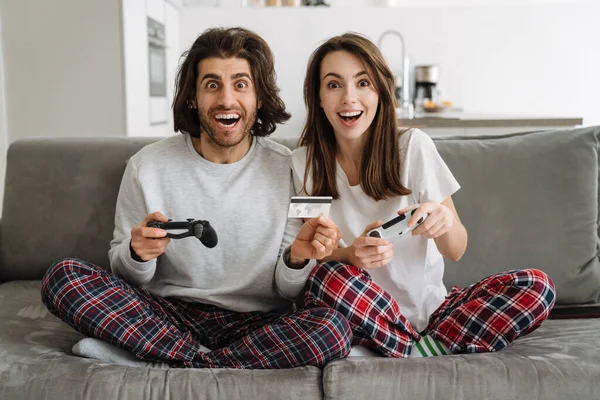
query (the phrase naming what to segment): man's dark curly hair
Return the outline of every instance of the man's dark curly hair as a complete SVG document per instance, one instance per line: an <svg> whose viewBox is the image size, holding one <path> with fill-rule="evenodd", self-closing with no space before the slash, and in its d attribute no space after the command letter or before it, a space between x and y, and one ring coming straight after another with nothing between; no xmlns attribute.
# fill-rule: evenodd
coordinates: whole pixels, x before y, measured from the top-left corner
<svg viewBox="0 0 600 400"><path fill-rule="evenodd" d="M205 31L196 39L191 48L181 56L185 58L177 73L175 94L173 103L174 125L175 132L188 133L195 138L200 136L201 128L197 110L191 106L196 94L196 86L199 63L205 58L239 58L247 60L250 66L253 81L257 91L257 99L263 105L257 111L257 117L251 132L253 136L267 136L274 132L277 124L287 121L291 116L285 109L285 105L279 95L279 90L276 84L276 78L273 55L267 43L256 33L240 27L231 28L212 28Z"/></svg>

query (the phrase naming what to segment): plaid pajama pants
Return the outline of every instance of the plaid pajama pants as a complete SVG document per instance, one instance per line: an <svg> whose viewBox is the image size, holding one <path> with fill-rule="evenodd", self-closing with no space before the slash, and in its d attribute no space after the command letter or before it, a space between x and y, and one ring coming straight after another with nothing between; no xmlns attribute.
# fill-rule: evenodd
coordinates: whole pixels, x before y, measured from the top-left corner
<svg viewBox="0 0 600 400"><path fill-rule="evenodd" d="M453 353L495 352L504 348L517 338L536 330L548 316L555 300L555 290L553 282L544 272L535 269L515 270L494 275L463 289L456 287L446 296L445 300L430 317L426 329L422 332L416 332L409 321L403 316L396 301L387 293L373 282L366 271L353 266L331 261L315 267L308 279L303 301L306 307L330 307L340 312L350 323L353 333L353 345L362 345L389 357L408 357L414 343L420 339L420 335L430 335L441 342Z"/></svg>
<svg viewBox="0 0 600 400"><path fill-rule="evenodd" d="M345 357L350 351L352 332L346 319L330 307L315 307L289 312L235 312L209 305L162 298L154 295L142 288L129 284L112 274L92 264L76 259L65 259L53 265L44 276L41 292L43 302L50 311L82 334L104 340L133 353L141 360L166 362L175 367L286 368L308 365L322 366L335 359ZM215 350L207 353L199 352L199 344Z"/></svg>

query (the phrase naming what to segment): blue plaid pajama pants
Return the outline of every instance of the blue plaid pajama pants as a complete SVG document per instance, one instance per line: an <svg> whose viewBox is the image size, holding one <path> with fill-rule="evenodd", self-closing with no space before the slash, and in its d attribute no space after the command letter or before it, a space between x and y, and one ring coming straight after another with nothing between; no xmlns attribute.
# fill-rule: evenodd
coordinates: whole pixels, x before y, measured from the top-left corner
<svg viewBox="0 0 600 400"><path fill-rule="evenodd" d="M332 308L317 306L289 312L235 312L209 305L162 298L154 295L144 289L127 283L113 274L85 261L74 259L65 259L54 264L44 276L41 290L42 300L50 312L84 335L101 339L131 352L141 360L166 362L175 367L248 368L289 368L307 365L322 366L349 353L352 335L348 321ZM199 351L199 344L215 350L206 353Z"/></svg>

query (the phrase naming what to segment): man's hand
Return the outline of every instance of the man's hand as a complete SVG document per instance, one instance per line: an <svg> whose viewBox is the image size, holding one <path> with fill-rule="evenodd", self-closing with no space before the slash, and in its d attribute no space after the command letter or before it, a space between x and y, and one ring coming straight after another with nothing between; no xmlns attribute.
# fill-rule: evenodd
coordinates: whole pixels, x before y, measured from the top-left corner
<svg viewBox="0 0 600 400"><path fill-rule="evenodd" d="M326 217L308 219L302 226L300 231L291 246L290 257L291 264L300 264L304 262L308 259L315 259L319 260L332 254L333 249L337 247L341 234L336 224L330 219Z"/></svg>
<svg viewBox="0 0 600 400"><path fill-rule="evenodd" d="M412 231L412 236L423 235L428 238L435 239L450 231L454 224L455 218L454 212L448 207L443 204L432 201L419 205L417 204L399 211L398 214L402 214L412 208L418 207L418 210L411 217L408 222L408 226L411 227L422 217L428 214L427 219L419 226Z"/></svg>
<svg viewBox="0 0 600 400"><path fill-rule="evenodd" d="M351 264L359 268L370 269L378 268L391 262L394 252L392 243L383 238L371 237L366 236L367 232L382 225L383 221L379 220L368 225L360 236L355 239L350 249L351 253L350 260Z"/></svg>
<svg viewBox="0 0 600 400"><path fill-rule="evenodd" d="M154 212L146 217L143 222L134 227L131 232L131 246L132 256L136 261L143 262L156 258L162 254L169 243L171 239L166 237L167 232L162 229L149 227L145 226L151 221L167 222L169 219L159 212Z"/></svg>

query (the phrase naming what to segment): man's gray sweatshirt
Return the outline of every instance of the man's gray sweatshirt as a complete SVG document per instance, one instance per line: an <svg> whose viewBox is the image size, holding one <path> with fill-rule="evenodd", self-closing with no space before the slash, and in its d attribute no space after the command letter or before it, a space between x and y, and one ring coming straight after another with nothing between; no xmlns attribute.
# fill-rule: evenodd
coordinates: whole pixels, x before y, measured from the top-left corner
<svg viewBox="0 0 600 400"><path fill-rule="evenodd" d="M283 250L291 244L300 228L301 220L287 220L288 207L293 190L290 171L291 150L266 138L254 138L249 151L240 161L230 164L216 164L208 161L196 153L189 134L178 134L145 147L129 160L121 184L116 207L114 236L109 253L112 271L129 283L146 288L156 295L204 303L239 312L256 311L269 311L286 307L290 303L283 298L292 299L299 295L316 261L312 260L301 270L289 269L283 261ZM183 221L189 218L209 221L218 235L218 245L212 249L205 247L197 238L172 239L161 256L147 262L137 262L130 256L131 229L142 222L147 215L158 210L173 221Z"/></svg>

